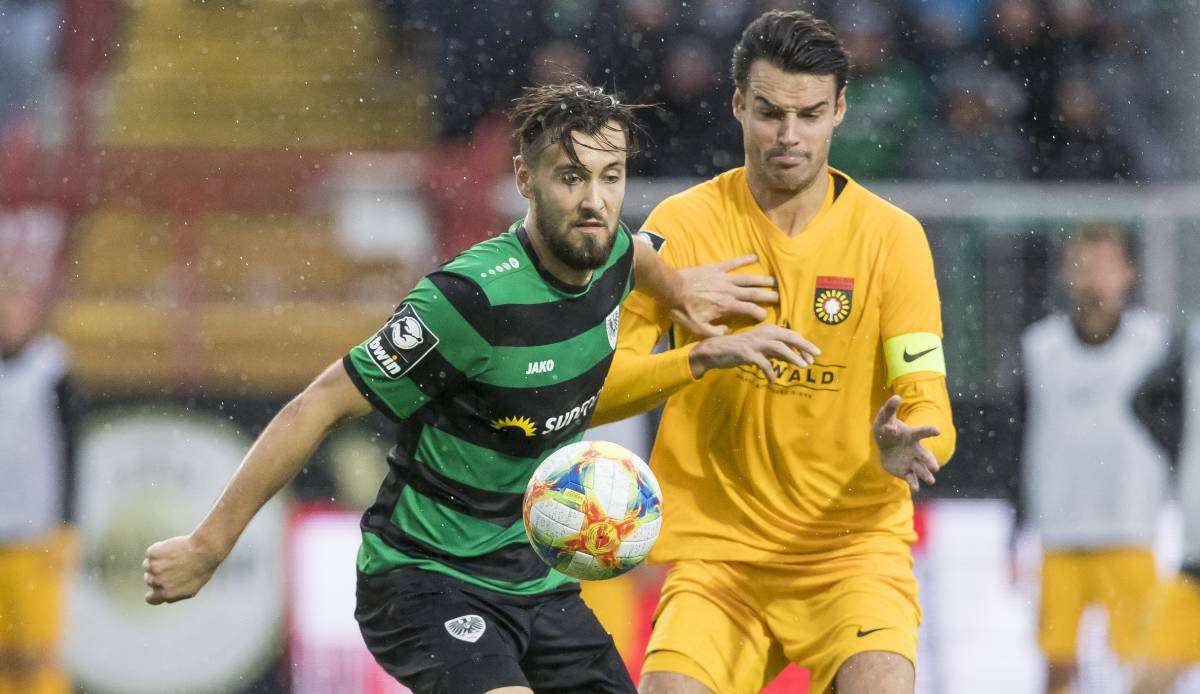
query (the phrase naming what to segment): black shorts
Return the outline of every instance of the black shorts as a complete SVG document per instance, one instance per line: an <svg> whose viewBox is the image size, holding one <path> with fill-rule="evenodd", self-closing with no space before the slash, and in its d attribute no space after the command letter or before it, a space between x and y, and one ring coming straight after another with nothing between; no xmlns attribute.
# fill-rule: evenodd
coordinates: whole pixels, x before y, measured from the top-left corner
<svg viewBox="0 0 1200 694"><path fill-rule="evenodd" d="M636 690L612 640L574 588L536 596L514 596L490 591L438 573L413 568L372 576L359 573L355 616L369 651L387 672L418 694L473 694L504 686L528 686L538 693L558 693L635 694Z"/></svg>

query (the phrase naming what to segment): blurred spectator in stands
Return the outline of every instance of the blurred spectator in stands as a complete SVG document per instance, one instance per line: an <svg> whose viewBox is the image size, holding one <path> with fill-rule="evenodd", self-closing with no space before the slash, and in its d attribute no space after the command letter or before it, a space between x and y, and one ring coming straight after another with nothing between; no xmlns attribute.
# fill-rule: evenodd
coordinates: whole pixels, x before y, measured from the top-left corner
<svg viewBox="0 0 1200 694"><path fill-rule="evenodd" d="M539 46L534 50L529 66L529 84L545 84L575 81L586 78L589 73L589 56L586 51L570 41L559 39L554 39Z"/></svg>
<svg viewBox="0 0 1200 694"><path fill-rule="evenodd" d="M1147 46L1153 44L1151 18L1126 12L1107 14L1099 28L1099 51L1094 61L1085 66L1090 81L1098 90L1115 138L1133 157L1140 177L1159 181L1171 178L1177 170L1173 152L1163 139L1164 116L1171 113L1163 81L1170 68L1160 62L1163 57L1162 52L1147 50Z"/></svg>
<svg viewBox="0 0 1200 694"><path fill-rule="evenodd" d="M734 151L738 148L739 140L728 128L730 105L716 85L716 76L724 67L709 45L697 36L679 37L668 45L663 65L662 88L658 102L662 108L646 119L650 125L652 144L645 155L647 162L642 169L647 175L709 177L721 170L736 165Z"/></svg>
<svg viewBox="0 0 1200 694"><path fill-rule="evenodd" d="M0 259L0 480L0 620L0 691L36 694L68 693L70 684L58 660L65 583L74 553L67 523L71 518L74 423L74 403L69 385L67 353L62 343L42 331L47 311L43 301L46 282L29 279L27 259L20 254Z"/></svg>
<svg viewBox="0 0 1200 694"><path fill-rule="evenodd" d="M909 173L917 178L967 180L972 179L1013 180L1030 176L1032 168L1031 146L1017 134L1011 114L1019 111L1025 94L1007 75L993 69L964 67L960 70L944 75L939 82L942 92L938 118L915 142L910 152L911 162Z"/></svg>
<svg viewBox="0 0 1200 694"><path fill-rule="evenodd" d="M467 0L441 0L434 2L419 0L382 0L391 25L402 37L405 30L419 29L429 33L428 59L432 65L434 78L434 103L442 139L466 138L471 134L478 120L486 114L499 112L517 94L525 77L524 70L517 72L514 67L527 65L532 49L542 37L527 0L492 0L484 4Z"/></svg>
<svg viewBox="0 0 1200 694"><path fill-rule="evenodd" d="M661 86L660 70L667 45L672 41L672 28L676 21L677 6L665 0L622 0L621 12L617 20L621 29L618 41L618 49L606 59L612 63L610 68L617 93L627 101L654 102L660 98Z"/></svg>
<svg viewBox="0 0 1200 694"><path fill-rule="evenodd" d="M1118 139L1111 134L1111 124L1105 120L1099 95L1091 81L1080 73L1063 79L1058 86L1054 116L1054 126L1049 137L1041 142L1041 156L1040 177L1047 180L1120 180L1133 177L1136 173L1131 157Z"/></svg>
<svg viewBox="0 0 1200 694"><path fill-rule="evenodd" d="M1021 135L1031 138L1043 139L1049 136L1051 129L1050 116L1053 109L1054 77L1056 69L1050 62L1048 40L1042 27L1045 19L1035 0L994 0L984 45L984 63L1000 69L1011 75L1017 83L1023 85L1026 91L1025 109L1018 120Z"/></svg>
<svg viewBox="0 0 1200 694"><path fill-rule="evenodd" d="M1048 4L1048 31L1052 53L1052 64L1061 69L1089 63L1095 60L1099 52L1099 31L1101 22L1100 15L1091 0L1050 0Z"/></svg>
<svg viewBox="0 0 1200 694"><path fill-rule="evenodd" d="M840 6L833 22L853 60L852 73L846 89L847 114L832 145L830 163L853 177L864 180L896 179L903 176L909 145L922 129L930 127L931 109L923 76L917 67L898 56L893 45L894 28L887 12L871 2L856 2Z"/></svg>
<svg viewBox="0 0 1200 694"><path fill-rule="evenodd" d="M33 107L42 96L50 71L58 34L59 3L53 0L0 0L0 130L15 113Z"/></svg>

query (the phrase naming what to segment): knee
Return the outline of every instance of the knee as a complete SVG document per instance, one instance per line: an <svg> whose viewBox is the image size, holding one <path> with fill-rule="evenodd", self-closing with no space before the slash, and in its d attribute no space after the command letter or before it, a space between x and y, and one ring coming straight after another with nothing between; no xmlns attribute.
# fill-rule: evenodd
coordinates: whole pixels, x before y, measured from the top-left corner
<svg viewBox="0 0 1200 694"><path fill-rule="evenodd" d="M679 673L667 672L648 672L643 675L639 683L638 690L639 694L714 694L708 687L691 677Z"/></svg>
<svg viewBox="0 0 1200 694"><path fill-rule="evenodd" d="M0 675L12 679L21 680L33 677L41 666L43 658L38 652L22 649L13 649L0 649Z"/></svg>
<svg viewBox="0 0 1200 694"><path fill-rule="evenodd" d="M885 651L869 651L856 654L847 659L838 670L835 679L835 688L838 694L913 694L915 687L915 669L911 661L899 654Z"/></svg>
<svg viewBox="0 0 1200 694"><path fill-rule="evenodd" d="M1076 678L1077 668L1075 662L1050 662L1047 667L1046 690L1047 694L1056 694L1070 692Z"/></svg>

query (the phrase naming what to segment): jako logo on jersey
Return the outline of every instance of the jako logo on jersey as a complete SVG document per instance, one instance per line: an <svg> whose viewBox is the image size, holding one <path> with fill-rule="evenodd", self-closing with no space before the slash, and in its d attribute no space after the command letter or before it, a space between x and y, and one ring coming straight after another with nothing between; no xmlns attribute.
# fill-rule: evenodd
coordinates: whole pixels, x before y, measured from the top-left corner
<svg viewBox="0 0 1200 694"><path fill-rule="evenodd" d="M421 319L408 303L402 305L386 324L366 344L367 352L382 373L391 380L402 377L434 349L439 342L438 338Z"/></svg>
<svg viewBox="0 0 1200 694"><path fill-rule="evenodd" d="M529 362L527 368L526 375L545 373L553 372L555 365L554 359L540 361Z"/></svg>
<svg viewBox="0 0 1200 694"><path fill-rule="evenodd" d="M444 627L453 638L470 643L475 643L481 638L486 630L486 623L480 615L468 614L445 622Z"/></svg>
<svg viewBox="0 0 1200 694"><path fill-rule="evenodd" d="M814 299L814 312L817 318L824 323L832 325L841 323L849 317L852 309L852 299L854 282L854 278L829 276L818 276L816 280L816 285Z"/></svg>
<svg viewBox="0 0 1200 694"><path fill-rule="evenodd" d="M615 349L619 332L620 310L619 304L606 318L605 323L608 338L611 348Z"/></svg>
<svg viewBox="0 0 1200 694"><path fill-rule="evenodd" d="M508 260L486 271L480 272L480 277L483 278L507 271L521 268L519 260L514 257L510 257Z"/></svg>
<svg viewBox="0 0 1200 694"><path fill-rule="evenodd" d="M563 429L576 422L586 419L598 399L598 395L594 395L583 403L560 415L551 417L547 419L541 434L546 435Z"/></svg>

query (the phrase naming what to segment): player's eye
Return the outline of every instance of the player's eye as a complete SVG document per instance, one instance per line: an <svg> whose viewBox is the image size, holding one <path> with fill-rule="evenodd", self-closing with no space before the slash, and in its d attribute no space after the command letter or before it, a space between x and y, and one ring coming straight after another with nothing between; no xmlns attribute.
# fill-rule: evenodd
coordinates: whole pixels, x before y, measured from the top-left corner
<svg viewBox="0 0 1200 694"><path fill-rule="evenodd" d="M605 180L607 182L612 184L619 183L621 179L621 175L615 174L607 174Z"/></svg>
<svg viewBox="0 0 1200 694"><path fill-rule="evenodd" d="M575 173L568 173L563 175L562 179L565 184L570 185L576 185L582 182L582 177Z"/></svg>

